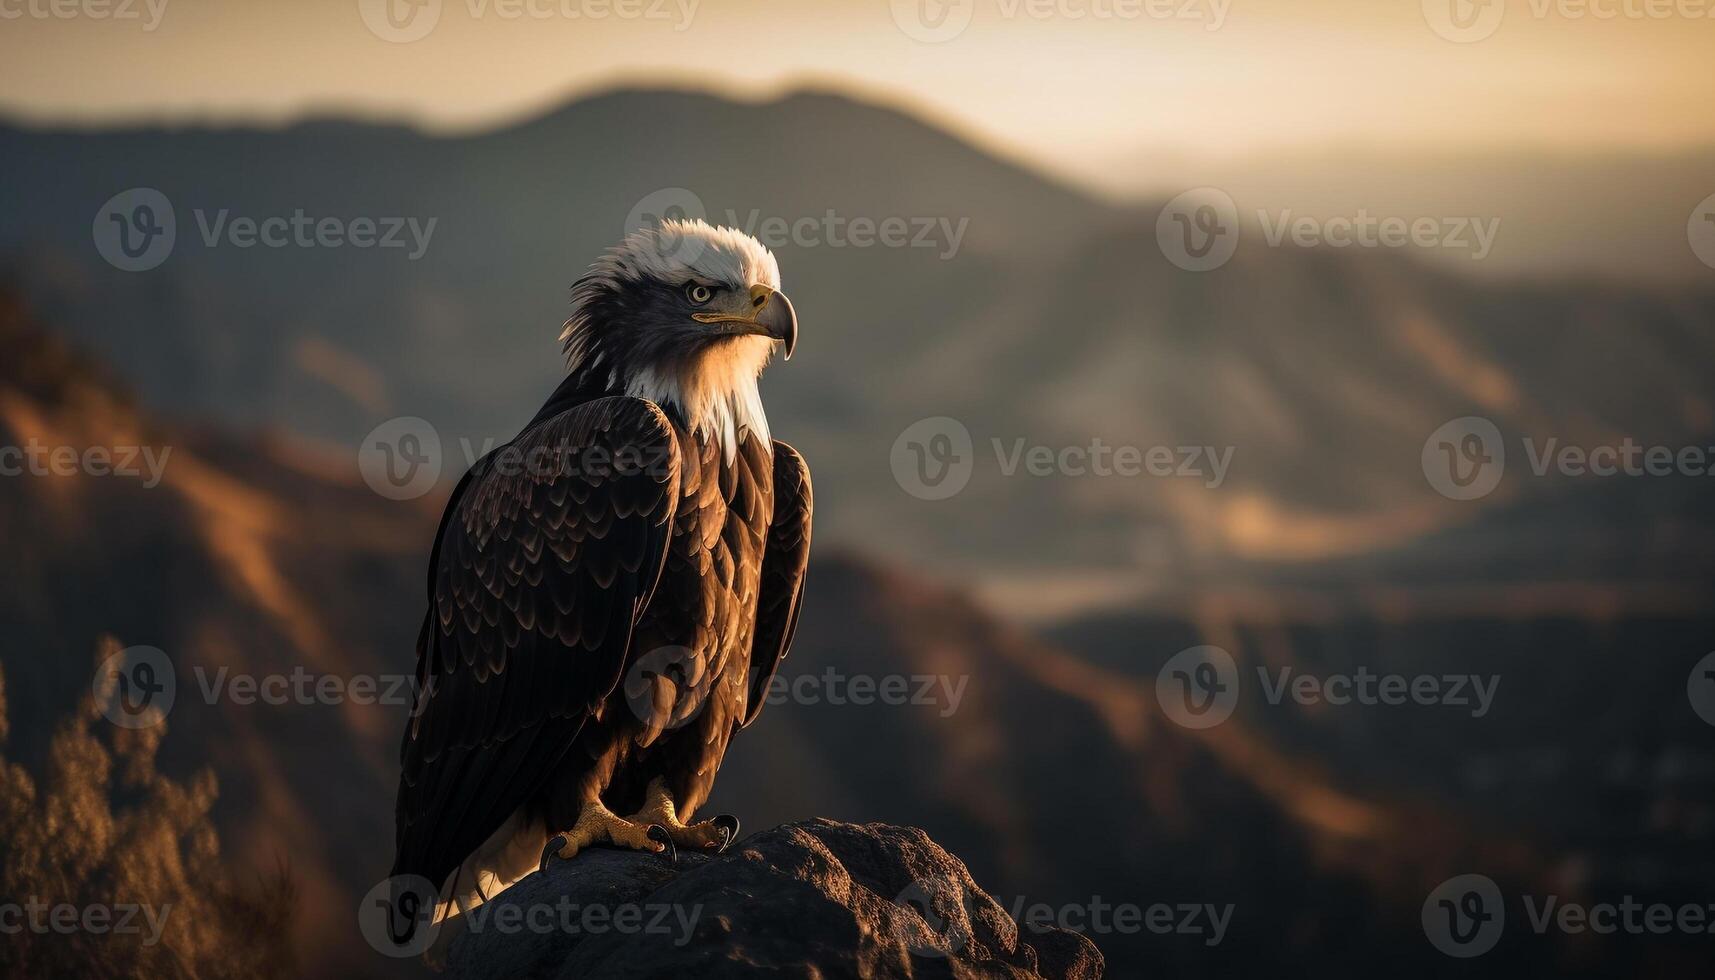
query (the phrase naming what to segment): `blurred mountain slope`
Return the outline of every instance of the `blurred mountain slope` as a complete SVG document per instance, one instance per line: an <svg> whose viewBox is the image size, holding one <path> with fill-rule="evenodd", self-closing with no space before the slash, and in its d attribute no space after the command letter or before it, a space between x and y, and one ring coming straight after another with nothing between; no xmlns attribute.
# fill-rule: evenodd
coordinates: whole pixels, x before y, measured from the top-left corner
<svg viewBox="0 0 1715 980"><path fill-rule="evenodd" d="M1707 281L1708 269L1687 246L1686 226L1693 209L1715 189L1715 146L1678 149L1524 148L1477 150L1447 149L1431 144L1390 148L1354 143L1194 161L1170 150L1148 149L1114 158L1108 166L1114 184L1132 195L1168 196L1190 187L1214 185L1231 194L1254 231L1257 210L1268 210L1271 222L1288 209L1294 217L1383 216L1474 217L1500 221L1490 254L1478 263L1469 260L1470 251L1451 247L1431 254L1438 262L1482 277L1578 276L1616 281Z"/></svg>
<svg viewBox="0 0 1715 980"><path fill-rule="evenodd" d="M1422 478L1418 452L1439 424L1470 413L1493 418L1507 434L1586 442L1631 436L1647 443L1715 442L1715 286L1630 283L1576 276L1472 277L1389 250L1272 248L1253 233L1224 268L1197 275L1172 266L1155 243L1156 207L1117 207L994 158L919 119L833 94L807 92L756 104L678 91L615 91L495 130L447 138L389 126L322 120L272 130L207 128L55 131L0 128L0 149L14 178L0 186L0 241L37 306L123 370L154 409L278 429L345 447L389 416L421 415L439 428L452 472L469 463L452 448L508 438L533 412L559 373L554 336L566 312L566 287L593 257L622 235L633 207L672 187L692 190L711 219L765 231L770 220L810 229L776 249L804 327L799 356L763 381L775 428L817 461L824 538L977 581L995 595L1035 595L1045 616L1098 580L1110 599L1214 582L1279 583L1300 565L1392 550L1401 575L1414 576L1412 544L1547 490L1553 480L1511 480L1488 502L1446 502ZM1048 479L1002 472L1001 457L1018 446L1085 447L1097 438L1110 446L1206 446L1233 454L1225 482L1161 477ZM300 210L312 218L405 217L436 224L420 260L401 249L207 247L200 227L219 218L289 216ZM94 253L89 224L106 198L137 185L161 189L176 206L179 244L162 267L138 275L113 270ZM901 431L932 415L962 420L977 449L972 482L954 501L917 501L896 484L890 459ZM827 217L945 221L963 237L936 230L926 248L837 245L820 223ZM1555 550L1502 532L1486 548L1530 576L1558 568ZM1570 514L1565 533L1582 534L1587 515Z"/></svg>
<svg viewBox="0 0 1715 980"><path fill-rule="evenodd" d="M1117 973L1219 961L1245 971L1293 954L1364 969L1393 961L1400 945L1419 941L1416 906L1432 883L1471 864L1518 883L1549 880L1549 856L1478 814L1461 814L1418 785L1377 792L1339 774L1346 761L1341 743L1275 744L1247 719L1195 734L1165 721L1140 677L1102 661L1103 643L1076 657L997 620L960 593L823 548L814 566L799 636L782 674L787 695L733 746L711 807L732 809L754 827L815 816L907 822L928 828L1006 899L1066 907L1096 902L1234 905L1232 931L1217 949L1196 936L1131 933L1096 936ZM137 411L98 369L39 328L13 298L0 306L0 444L118 445L132 440L174 449L157 488L115 476L18 476L0 480L0 530L13 550L0 607L9 631L4 653L18 754L42 753L49 718L89 689L87 637L112 628L169 652L179 675L164 768L214 767L223 788L215 813L235 867L269 867L284 858L304 895L300 946L313 969L382 976L395 968L363 947L351 915L359 896L384 875L390 851L395 745L406 707L327 701L274 705L203 693L212 673L379 679L409 671L435 505L386 501L362 488L354 475L287 441L165 426ZM896 705L853 702L850 680L901 678L909 697ZM1196 621L1174 621L1144 646L1158 651L1200 634ZM1492 959L1501 967L1532 951L1528 945Z"/></svg>

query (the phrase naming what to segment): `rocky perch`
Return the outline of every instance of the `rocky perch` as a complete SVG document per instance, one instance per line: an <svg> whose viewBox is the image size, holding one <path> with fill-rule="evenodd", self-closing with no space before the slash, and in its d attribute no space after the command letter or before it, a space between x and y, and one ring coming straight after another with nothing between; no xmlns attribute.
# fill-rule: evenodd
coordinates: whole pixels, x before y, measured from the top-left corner
<svg viewBox="0 0 1715 980"><path fill-rule="evenodd" d="M919 830L882 824L854 825L819 819L751 835L717 857L683 853L671 864L665 858L620 850L590 850L531 875L471 914L447 948L447 974L466 980L524 980L528 978L747 976L762 971L801 977L913 977L1100 978L1103 957L1087 937L1063 930L1022 932L997 902L974 883L966 867Z"/></svg>

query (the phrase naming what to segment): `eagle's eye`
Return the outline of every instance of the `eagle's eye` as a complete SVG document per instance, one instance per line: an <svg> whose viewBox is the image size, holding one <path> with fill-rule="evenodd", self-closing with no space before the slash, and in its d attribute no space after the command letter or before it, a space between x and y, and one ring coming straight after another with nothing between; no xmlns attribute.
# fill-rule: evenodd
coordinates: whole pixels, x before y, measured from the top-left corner
<svg viewBox="0 0 1715 980"><path fill-rule="evenodd" d="M709 302L713 296L713 290L708 286L698 283L689 283L686 288L686 295L693 304L700 305Z"/></svg>

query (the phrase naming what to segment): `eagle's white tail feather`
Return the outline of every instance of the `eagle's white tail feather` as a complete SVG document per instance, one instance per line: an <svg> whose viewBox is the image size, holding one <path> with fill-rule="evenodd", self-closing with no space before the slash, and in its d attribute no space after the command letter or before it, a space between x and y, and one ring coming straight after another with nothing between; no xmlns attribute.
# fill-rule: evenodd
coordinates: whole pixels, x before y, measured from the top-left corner
<svg viewBox="0 0 1715 980"><path fill-rule="evenodd" d="M433 919L439 931L423 958L433 967L442 964L453 937L465 926L461 919L538 868L541 853L549 838L541 819L529 819L520 811L515 813L460 865L443 885Z"/></svg>

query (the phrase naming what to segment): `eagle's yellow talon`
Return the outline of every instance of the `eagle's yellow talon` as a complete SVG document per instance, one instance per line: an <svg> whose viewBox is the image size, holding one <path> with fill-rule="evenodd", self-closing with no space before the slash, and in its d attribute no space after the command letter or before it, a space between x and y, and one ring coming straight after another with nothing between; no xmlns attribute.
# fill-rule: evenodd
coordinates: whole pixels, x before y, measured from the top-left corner
<svg viewBox="0 0 1715 980"><path fill-rule="evenodd" d="M555 853L562 859L570 859L580 851L590 846L605 843L618 847L660 854L666 846L650 838L647 824L641 824L616 816L599 802L586 803L573 829L556 836L563 842Z"/></svg>
<svg viewBox="0 0 1715 980"><path fill-rule="evenodd" d="M646 793L646 802L643 808L626 818L630 822L646 826L652 824L661 826L676 847L697 851L717 853L725 849L736 835L737 819L725 815L688 825L684 824L678 816L676 806L662 779L657 778L651 782Z"/></svg>

